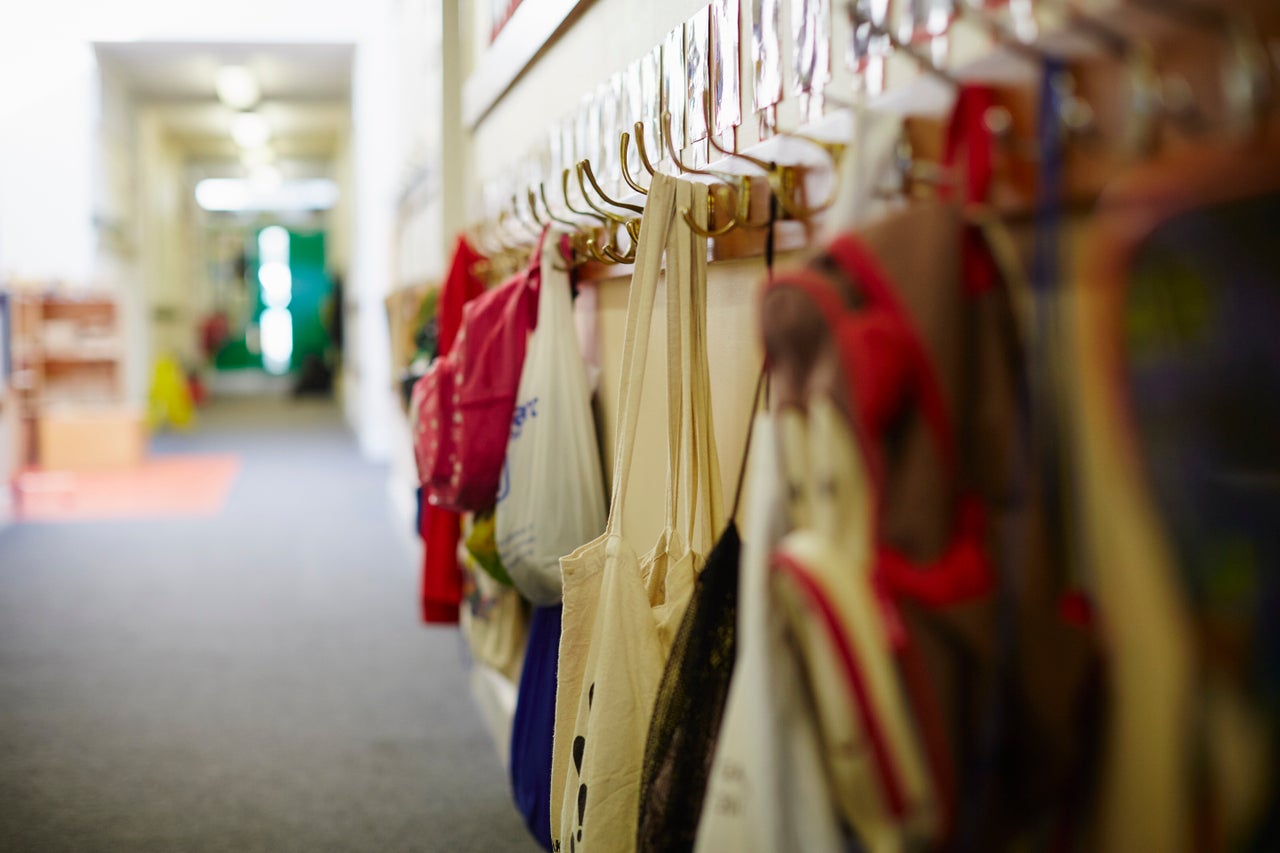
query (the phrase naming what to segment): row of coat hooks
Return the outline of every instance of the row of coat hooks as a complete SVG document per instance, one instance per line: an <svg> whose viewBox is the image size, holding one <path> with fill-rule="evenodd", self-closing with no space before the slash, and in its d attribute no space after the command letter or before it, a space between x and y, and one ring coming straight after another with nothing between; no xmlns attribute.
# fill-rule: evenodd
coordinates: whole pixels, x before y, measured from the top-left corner
<svg viewBox="0 0 1280 853"><path fill-rule="evenodd" d="M1026 38L1005 25L979 0L960 0L956 14L977 23L996 46L1055 75L1054 86L1063 89L1055 122L1085 162L1064 185L1064 205L1091 204L1113 165L1151 155L1170 134L1183 138L1249 127L1265 130L1277 101L1280 47L1263 35L1280 20L1257 21L1243 5L1231 8L1188 0L1130 0L1127 9L1163 20L1168 28L1219 47L1215 54L1185 53L1183 67L1164 71L1149 43L1126 32L1133 16L1116 21L1092 14L1074 0L1064 3L1065 33L1089 49L1058 49ZM489 256L484 273L498 279L523 266L544 227L554 223L570 232L574 264L589 278L611 278L632 262L644 213L643 201L657 161L667 160L671 174L708 183L706 227L688 210L680 211L688 227L713 241L715 259L760 256L768 231L784 235L780 250L811 244L823 214L832 207L845 145L794 132L779 134L823 154L789 163L726 147L708 132L708 146L722 158L704 167L687 163L673 139L671 105L664 96L654 150L641 120L620 135L616 149L628 197L614 198L603 187L590 158L579 159L549 183L541 179L515 190L495 216L468 229L471 240ZM1028 129L1036 127L1034 95L1025 87L1004 90L984 117L1000 156L1012 163L1000 211L1011 217L1025 215L1037 197L1034 165L1040 153ZM888 185L896 193L931 192L954 181L937 163L941 125L934 119L907 120ZM891 54L907 58L924 76L957 91L967 82L868 12L866 3L851 0L844 8L856 37L877 39ZM707 127L711 127L711 95L703 89L702 106ZM1216 92L1199 85L1216 73ZM771 140L758 147L774 152L781 149ZM839 108L853 108L828 96L827 102Z"/></svg>
<svg viewBox="0 0 1280 853"><path fill-rule="evenodd" d="M621 133L618 144L622 178L634 194L634 200L614 199L603 187L590 160L585 157L562 171L550 192L544 180L516 192L494 220L471 229L472 240L489 254L490 274L499 277L519 267L546 225L561 225L570 233L574 265L623 266L633 264L649 183L658 170L654 162L668 156L677 176L708 182L706 228L700 225L692 210L679 211L687 226L701 236L719 240L738 230L763 232L776 223L792 223L807 231L834 200L830 185L824 200L809 202L810 182L805 177L816 168L802 163L781 164L724 148L711 134L707 137L712 148L725 158L747 167L734 172L687 164L672 140L672 113L663 111L656 158L652 157L643 122L635 122L631 131ZM835 175L844 146L796 133L786 133L787 137L807 142L824 155L826 166L819 167L826 176ZM640 167L634 175L629 167L633 142ZM704 108L710 122L710 98L704 94Z"/></svg>

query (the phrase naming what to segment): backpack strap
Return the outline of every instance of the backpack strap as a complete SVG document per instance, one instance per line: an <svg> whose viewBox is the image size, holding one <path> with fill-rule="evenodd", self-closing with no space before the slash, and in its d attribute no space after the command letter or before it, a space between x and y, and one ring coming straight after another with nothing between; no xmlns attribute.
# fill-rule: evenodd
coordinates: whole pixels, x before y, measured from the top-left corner
<svg viewBox="0 0 1280 853"><path fill-rule="evenodd" d="M874 255L851 234L837 238L828 251L867 297L869 310L840 317L837 332L846 373L854 395L867 395L867 403L857 406L874 449L878 450L884 426L893 412L885 404L899 402L891 383L911 395L953 480L959 476L958 456L952 422L936 371L907 311L895 293L888 276ZM995 574L985 550L986 510L978 495L963 493L957 506L951 543L937 559L923 564L914 562L884 542L879 544L878 576L891 592L933 607L952 605L987 594L993 586ZM895 346L887 351L876 343L891 337ZM859 326L858 313L866 313L868 318ZM876 491L883 492L882 476Z"/></svg>

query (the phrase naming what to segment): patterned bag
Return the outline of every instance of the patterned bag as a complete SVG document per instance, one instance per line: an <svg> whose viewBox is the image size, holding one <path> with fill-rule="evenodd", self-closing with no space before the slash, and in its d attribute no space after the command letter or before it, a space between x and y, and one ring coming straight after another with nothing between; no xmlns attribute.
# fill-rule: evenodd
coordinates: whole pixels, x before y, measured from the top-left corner
<svg viewBox="0 0 1280 853"><path fill-rule="evenodd" d="M415 453L429 504L459 511L482 511L494 507L528 338L537 321L537 299L540 280L541 242L529 267L512 279L465 304L459 335L448 353L435 361L415 387L413 405L418 414Z"/></svg>

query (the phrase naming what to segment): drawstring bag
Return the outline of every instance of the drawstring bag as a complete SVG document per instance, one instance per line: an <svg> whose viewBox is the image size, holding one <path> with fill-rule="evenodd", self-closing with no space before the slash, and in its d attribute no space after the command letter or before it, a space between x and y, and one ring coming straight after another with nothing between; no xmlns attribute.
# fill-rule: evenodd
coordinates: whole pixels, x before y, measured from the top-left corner
<svg viewBox="0 0 1280 853"><path fill-rule="evenodd" d="M842 853L846 852L840 818L827 784L814 701L795 650L796 644L769 588L770 556L793 519L808 522L811 491L806 423L800 411L792 407L776 414L757 414L752 441L764 452L753 453L743 525L752 535L744 544L740 570L737 655L698 824L696 850L700 853L802 851L809 853Z"/></svg>
<svg viewBox="0 0 1280 853"><path fill-rule="evenodd" d="M497 497L512 416L529 334L536 324L538 291L541 274L541 240L528 268L500 286L466 303L458 336L448 354L435 360L414 388L415 405L420 408L416 450L429 504L458 511L483 511L492 508Z"/></svg>
<svg viewBox="0 0 1280 853"><path fill-rule="evenodd" d="M694 235L676 211L687 209L705 218L705 187L658 174L650 187L629 297L623 352L613 487L605 533L563 559L564 603L553 763L552 839L561 852L625 853L635 848L643 758L650 717L663 669L712 536L723 524L720 477L712 426L705 337L706 241ZM651 321L664 248L666 252L667 386L667 484L665 525L655 545L641 558L624 535L622 523L633 461Z"/></svg>
<svg viewBox="0 0 1280 853"><path fill-rule="evenodd" d="M559 251L560 242L554 233L543 243L537 326L530 337L509 432L504 473L495 511L495 531L498 553L513 582L525 597L538 606L559 603L563 594L559 559L600 534L605 524L606 506L598 442L591 409L591 395L575 329L569 278Z"/></svg>
<svg viewBox="0 0 1280 853"><path fill-rule="evenodd" d="M1104 192L1089 227L1076 286L1075 335L1064 361L1076 367L1075 431L1100 617L1107 628L1109 703L1096 850L1280 850L1280 548L1278 491L1280 415L1280 242L1280 153L1272 126L1270 138L1200 145L1138 167Z"/></svg>
<svg viewBox="0 0 1280 853"><path fill-rule="evenodd" d="M679 629L659 689L646 746L642 782L637 850L662 853L693 848L715 746L732 677L735 657L741 539L736 521L752 440L754 417L748 430L729 522L697 578L692 598ZM762 371L754 398L758 407L765 375Z"/></svg>
<svg viewBox="0 0 1280 853"><path fill-rule="evenodd" d="M530 619L524 661L519 681L512 727L509 771L515 803L529 831L545 850L552 851L550 821L552 756L557 680L557 660L561 631L562 605L534 607Z"/></svg>

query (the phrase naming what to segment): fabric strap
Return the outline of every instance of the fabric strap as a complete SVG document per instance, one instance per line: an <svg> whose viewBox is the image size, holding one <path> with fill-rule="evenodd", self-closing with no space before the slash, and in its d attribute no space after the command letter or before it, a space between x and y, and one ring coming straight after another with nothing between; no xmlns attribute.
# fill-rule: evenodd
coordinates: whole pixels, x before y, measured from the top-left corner
<svg viewBox="0 0 1280 853"><path fill-rule="evenodd" d="M723 513L723 499L711 417L706 340L706 240L687 229L677 211L686 208L706 222L706 187L658 174L650 186L636 250L636 262L629 293L623 351L613 483L607 529L612 535L622 533L622 502L629 489L641 403L653 311L664 252L667 259L666 324L668 462L665 519L669 528L679 530L691 539L699 521L707 536L714 536Z"/></svg>
<svg viewBox="0 0 1280 853"><path fill-rule="evenodd" d="M957 169L961 170L959 177L963 193L958 200L966 206L981 204L986 201L994 174L992 136L986 122L987 111L995 104L993 90L988 86L966 85L961 87L945 133L942 164L954 174ZM984 292L998 282L998 270L977 227L969 226L963 231L962 246L963 283L967 291L975 294ZM954 191L944 187L943 197L955 197Z"/></svg>

